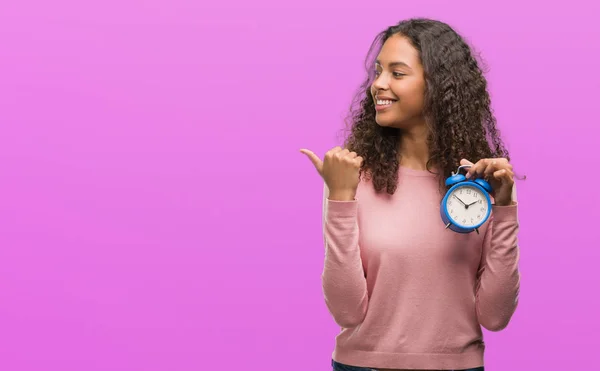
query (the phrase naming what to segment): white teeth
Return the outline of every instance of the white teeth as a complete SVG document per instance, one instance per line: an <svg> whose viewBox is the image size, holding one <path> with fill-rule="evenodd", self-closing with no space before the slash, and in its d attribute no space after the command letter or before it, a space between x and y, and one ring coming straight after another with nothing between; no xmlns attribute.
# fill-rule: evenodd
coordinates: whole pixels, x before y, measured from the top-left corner
<svg viewBox="0 0 600 371"><path fill-rule="evenodd" d="M394 102L391 100L377 100L377 105L390 105Z"/></svg>

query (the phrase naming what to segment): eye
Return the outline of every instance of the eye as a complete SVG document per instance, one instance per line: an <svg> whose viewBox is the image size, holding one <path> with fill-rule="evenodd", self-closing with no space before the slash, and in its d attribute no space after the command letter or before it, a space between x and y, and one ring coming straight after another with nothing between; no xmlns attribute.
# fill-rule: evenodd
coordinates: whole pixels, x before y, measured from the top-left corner
<svg viewBox="0 0 600 371"><path fill-rule="evenodd" d="M407 75L400 72L395 72L393 73L394 77L402 77Z"/></svg>

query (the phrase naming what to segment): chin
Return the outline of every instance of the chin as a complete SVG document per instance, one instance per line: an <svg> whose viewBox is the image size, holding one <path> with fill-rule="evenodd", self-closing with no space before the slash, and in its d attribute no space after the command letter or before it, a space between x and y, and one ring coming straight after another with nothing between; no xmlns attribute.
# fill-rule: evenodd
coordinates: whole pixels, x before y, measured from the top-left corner
<svg viewBox="0 0 600 371"><path fill-rule="evenodd" d="M400 128L404 125L401 124L405 121L402 118L398 117L383 117L376 115L375 120L378 125L382 127L385 127Z"/></svg>

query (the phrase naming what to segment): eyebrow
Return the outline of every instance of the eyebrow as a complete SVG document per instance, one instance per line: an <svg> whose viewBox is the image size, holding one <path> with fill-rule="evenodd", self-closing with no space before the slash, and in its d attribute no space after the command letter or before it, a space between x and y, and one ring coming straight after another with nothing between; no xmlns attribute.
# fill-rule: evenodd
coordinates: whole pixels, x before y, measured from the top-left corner
<svg viewBox="0 0 600 371"><path fill-rule="evenodd" d="M410 66L404 62L398 61L394 61L396 62L391 62L389 65L389 67L396 67L400 66L401 67L405 67L410 68ZM378 60L376 60L375 64L381 66L381 62Z"/></svg>

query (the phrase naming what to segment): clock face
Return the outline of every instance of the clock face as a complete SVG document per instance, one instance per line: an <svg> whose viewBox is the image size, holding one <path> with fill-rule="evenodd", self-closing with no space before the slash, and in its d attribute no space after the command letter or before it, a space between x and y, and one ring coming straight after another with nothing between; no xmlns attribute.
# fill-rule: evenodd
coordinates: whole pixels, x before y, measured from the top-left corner
<svg viewBox="0 0 600 371"><path fill-rule="evenodd" d="M448 194L447 205L447 212L451 219L457 224L466 227L470 227L479 226L487 216L489 205L485 194L479 189L473 186L464 185L453 190L452 192Z"/></svg>

